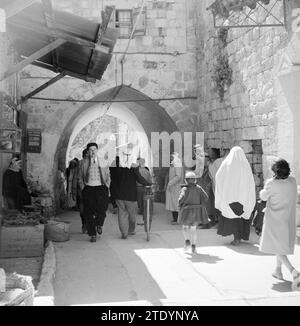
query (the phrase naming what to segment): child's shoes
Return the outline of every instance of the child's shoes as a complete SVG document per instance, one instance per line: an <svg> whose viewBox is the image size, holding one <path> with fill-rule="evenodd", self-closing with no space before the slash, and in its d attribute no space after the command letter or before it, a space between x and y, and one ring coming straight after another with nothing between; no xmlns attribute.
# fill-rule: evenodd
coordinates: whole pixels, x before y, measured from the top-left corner
<svg viewBox="0 0 300 326"><path fill-rule="evenodd" d="M196 245L193 245L191 246L192 250L192 254L197 254Z"/></svg>
<svg viewBox="0 0 300 326"><path fill-rule="evenodd" d="M190 240L185 240L184 251L187 251L191 245Z"/></svg>

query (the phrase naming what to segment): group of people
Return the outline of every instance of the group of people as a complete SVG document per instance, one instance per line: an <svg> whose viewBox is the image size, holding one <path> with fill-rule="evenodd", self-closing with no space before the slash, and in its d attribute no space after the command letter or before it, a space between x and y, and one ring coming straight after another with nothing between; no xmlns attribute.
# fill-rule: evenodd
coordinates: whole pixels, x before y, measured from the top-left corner
<svg viewBox="0 0 300 326"><path fill-rule="evenodd" d="M89 143L86 148L87 152L83 152L83 159L78 162L77 182L80 196L79 197L80 214L82 219L82 227L83 233L87 232L90 237L90 242L96 242L97 238L97 233L101 235L107 209L110 201L114 208L118 207L118 223L122 239L126 239L128 235L135 235L136 219L136 203L139 197L139 208L143 211L143 187L151 185L151 176L149 170L145 166L145 160L142 158L138 158L137 162L127 166L120 166L119 157L109 166L100 166L99 158L97 154L99 146L95 143Z"/></svg>
<svg viewBox="0 0 300 326"><path fill-rule="evenodd" d="M259 248L261 252L276 255L276 267L272 275L278 279L283 279L282 270L282 264L289 270L293 278L292 289L299 289L300 281L300 272L292 265L287 256L294 253L296 234L296 212L297 190L296 179L290 175L291 170L287 161L283 159L277 159L272 166L273 177L267 180L257 199L254 178L251 167L242 148L237 146L233 147L228 154L221 158L216 157L212 158L199 146L195 146L196 166L192 170L187 170L183 179L183 167L177 153L171 155L170 166L166 186L166 209L172 212L173 223L182 225L185 251L190 248L193 254L197 253L197 228L200 224L204 228L217 224L217 234L223 236L233 235L232 245L238 245L244 240L249 240L250 228L255 210L264 216ZM97 233L101 235L109 202L117 209L118 217L118 223L122 239L135 234L136 220L136 203L138 203L139 213L143 215L145 187L151 185L151 175L149 170L145 165L145 160L141 158L129 166L121 166L118 156L111 166L101 166L98 155L98 145L90 142L82 154L82 160L76 162L76 170L67 172L72 176L71 193L77 192L76 199L82 221L82 233L88 233L91 242L97 242ZM29 192L21 170L21 161L19 157L13 157L9 166L3 176L3 183L2 192L7 208L12 209L22 210L24 206L31 204L31 196L36 195Z"/></svg>
<svg viewBox="0 0 300 326"><path fill-rule="evenodd" d="M197 184L205 191L208 197L205 207L205 211L203 211L203 217L199 223L199 227L202 229L208 229L217 224L219 212L215 207L215 176L217 171L225 157L220 158L218 153L213 150L212 149L210 155L204 151L203 148L200 144L196 144L194 151L194 157L196 164L189 172L193 171L197 180ZM165 184L166 198L166 209L172 212L172 224L178 224L178 216L180 208L178 205L178 200L184 178L184 168L177 152L171 155L169 172L167 176ZM226 157L227 152L224 152Z"/></svg>
<svg viewBox="0 0 300 326"><path fill-rule="evenodd" d="M264 213L264 220L259 248L261 252L276 255L276 267L272 276L282 281L282 264L288 269L293 277L292 290L300 289L300 272L294 268L287 256L294 253L296 234L296 209L297 187L295 178L290 175L290 168L288 162L283 159L277 159L272 166L273 177L266 182L259 194L260 200L267 203ZM217 235L226 236L233 235L232 245L239 245L242 240L249 240L250 228L252 217L257 205L254 179L251 167L242 148L235 146L221 162L212 181L214 192L214 207L219 211ZM180 188L177 200L177 205L179 213L177 222L182 225L184 240L184 249L191 247L192 253L196 253L197 225L207 223L209 204L209 195L206 189L199 180L199 166L200 168L200 177L204 175L205 163L203 165L201 176L201 162L196 165L196 171L187 171L185 175L185 184ZM173 172L179 181L180 176L177 165L177 171Z"/></svg>

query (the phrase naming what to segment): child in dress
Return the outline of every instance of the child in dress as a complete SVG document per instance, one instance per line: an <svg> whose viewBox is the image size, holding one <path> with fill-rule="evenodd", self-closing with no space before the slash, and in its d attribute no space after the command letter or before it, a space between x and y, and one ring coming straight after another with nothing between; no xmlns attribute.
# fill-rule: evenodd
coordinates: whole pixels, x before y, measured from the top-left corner
<svg viewBox="0 0 300 326"><path fill-rule="evenodd" d="M185 242L184 250L187 250L191 245L192 253L196 255L196 245L197 235L196 231L198 223L203 223L206 217L206 210L205 205L208 200L208 196L201 186L197 185L197 178L195 173L191 171L187 171L185 178L186 184L182 187L180 195L178 201L178 205L180 209L179 214L178 223L182 225L183 230L183 234Z"/></svg>

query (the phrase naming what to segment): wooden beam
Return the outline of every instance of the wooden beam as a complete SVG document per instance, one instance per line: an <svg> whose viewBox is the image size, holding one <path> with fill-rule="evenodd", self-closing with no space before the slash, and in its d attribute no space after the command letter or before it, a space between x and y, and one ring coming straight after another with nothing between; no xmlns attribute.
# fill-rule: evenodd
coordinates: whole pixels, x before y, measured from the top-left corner
<svg viewBox="0 0 300 326"><path fill-rule="evenodd" d="M53 84L65 76L65 74L63 73L61 73L59 74L42 85L28 94L21 98L22 103L23 102L30 98L41 91Z"/></svg>
<svg viewBox="0 0 300 326"><path fill-rule="evenodd" d="M84 80L88 82L96 83L96 78L86 76L86 75L76 73L65 69L54 67L52 66L39 61L35 61L31 63L34 65L44 69L47 69L56 73L63 73L66 75L76 78Z"/></svg>
<svg viewBox="0 0 300 326"><path fill-rule="evenodd" d="M13 16L17 14L21 11L25 9L34 3L38 1L34 0L15 0L10 4L4 8L4 9L6 13L6 19L8 19Z"/></svg>
<svg viewBox="0 0 300 326"><path fill-rule="evenodd" d="M87 67L87 70L86 71L87 75L90 75L92 72L95 65L95 58L94 53L95 55L95 51L94 48L91 52L91 53ZM100 26L99 27L97 33L97 37L96 41L98 44L98 38L101 37L101 33L102 34ZM101 42L100 43L101 45Z"/></svg>
<svg viewBox="0 0 300 326"><path fill-rule="evenodd" d="M1 81L4 79L21 70L25 67L30 64L34 61L45 55L53 50L58 47L65 43L65 40L59 39L57 39L57 40L51 43L39 50L34 53L24 60L17 64L9 68L5 73L1 75L0 80Z"/></svg>
<svg viewBox="0 0 300 326"><path fill-rule="evenodd" d="M42 0L42 6L47 27L52 28L55 30L54 25L55 27L55 19L51 0ZM52 50L52 62L54 66L58 66L58 55L57 50L56 48L53 52ZM50 41L52 42L56 40L57 38L55 31L54 32L55 36L50 36Z"/></svg>
<svg viewBox="0 0 300 326"><path fill-rule="evenodd" d="M96 43L101 46L102 40L106 30L112 14L114 9L113 7L107 6L104 11L101 12L102 17L102 21L97 32ZM93 74L92 73L96 63L95 54L94 56L95 52L93 49L89 60L87 71L87 75Z"/></svg>
<svg viewBox="0 0 300 326"><path fill-rule="evenodd" d="M31 64L41 68L46 69L52 71L56 73L58 73L58 68L40 61L35 61L31 63Z"/></svg>
<svg viewBox="0 0 300 326"><path fill-rule="evenodd" d="M101 16L102 16L101 29L104 33L105 32L108 26L109 22L111 18L111 16L114 10L114 7L112 6L106 6L105 9L105 11L102 11Z"/></svg>
<svg viewBox="0 0 300 326"><path fill-rule="evenodd" d="M43 26L44 25L36 24L31 22L30 25L26 25L15 22L8 22L8 26L15 27L28 30L37 33L41 33L50 36L54 37L55 36L71 43L80 45L88 47L107 54L111 52L110 48L103 45L100 45L91 41L86 40L77 36L74 36L62 31L55 29Z"/></svg>

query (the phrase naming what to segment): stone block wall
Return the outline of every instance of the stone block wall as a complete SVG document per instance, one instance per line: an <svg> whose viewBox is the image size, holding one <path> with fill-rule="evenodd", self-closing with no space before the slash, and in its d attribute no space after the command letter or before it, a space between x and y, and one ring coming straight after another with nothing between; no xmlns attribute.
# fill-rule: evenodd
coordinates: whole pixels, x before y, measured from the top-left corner
<svg viewBox="0 0 300 326"><path fill-rule="evenodd" d="M277 71L281 57L289 41L289 31L283 27L269 28L229 28L225 46L222 46L222 41L218 30L214 28L212 14L205 12L209 1L200 1L198 9L198 21L201 21L198 33L198 44L200 44L197 63L199 86L199 100L200 114L205 135L207 146L218 148L230 148L235 145L242 145L246 142L261 141L262 145L262 158L263 174L265 178L270 176L268 169L273 158L279 154L279 138L287 136L278 134L279 114L278 115L279 105L277 81ZM229 66L232 71L232 84L225 88L224 100L220 100L213 77L218 57L220 52L227 57ZM281 17L283 13L283 7L275 14ZM253 165L259 175L262 167ZM286 151L292 151L292 144L286 144L290 147ZM287 129L288 134L292 122L291 120Z"/></svg>
<svg viewBox="0 0 300 326"><path fill-rule="evenodd" d="M166 0L164 1L146 1L147 12L146 27L146 35L133 38L131 42L125 59L123 80L125 85L128 85L152 98L160 98L193 96L197 94L196 45L196 8L198 1L194 0ZM54 164L54 156L59 139L66 125L73 115L82 107L82 103L61 102L53 100L46 101L30 100L23 104L23 108L28 114L28 128L42 128L42 154L28 154L28 170L34 180L39 178L40 183L45 185L52 191L54 177L56 172L53 168ZM108 89L121 83L121 68L120 61L128 43L128 39L118 39L114 50L112 59L101 80L93 84L66 76L37 95L41 97L79 99L90 99ZM83 1L67 0L53 0L54 9L65 11L94 20L100 21L102 9L107 5L114 5L118 9L131 9L136 2L124 0L113 1L107 0L102 1L90 0ZM160 104L176 123L179 129L183 131L199 130L194 118L198 114L198 101L190 100L183 100L161 101ZM50 72L31 66L22 71L21 88L23 96L44 83L55 75Z"/></svg>
<svg viewBox="0 0 300 326"><path fill-rule="evenodd" d="M261 162L251 164L257 175L263 170L264 179L269 176L268 169L274 157L281 153L293 152L289 141L283 140L292 138L293 128L293 118L286 104L278 95L280 90L277 84L277 70L290 37L289 29L281 28L244 28L230 29L224 46L213 25L212 15L206 9L211 1L205 0L150 0L145 2L147 8L146 35L133 38L128 49L124 64L123 82L152 98L181 97L197 95L199 100L183 100L163 101L159 103L176 123L180 131L205 131L206 146L217 148L229 148L240 143L252 148L255 142L261 142L262 151ZM54 157L60 137L69 120L82 108L82 103L63 102L52 100L47 101L29 100L22 107L28 114L28 128L42 128L42 154L28 154L28 170L52 191L54 174ZM101 80L93 84L66 76L53 85L38 94L38 96L52 98L84 99L88 100L110 88L120 84L122 79L120 61L127 46L129 39L118 39L114 50L112 59ZM101 22L101 11L107 5L115 5L116 9L132 9L136 2L125 0L87 0L83 1L67 0L53 0L55 9L69 12L96 21ZM225 89L224 100L220 100L213 77L215 66L220 53L227 59L232 72L232 84ZM55 75L47 71L30 66L22 71L21 90L23 96L36 88Z"/></svg>

